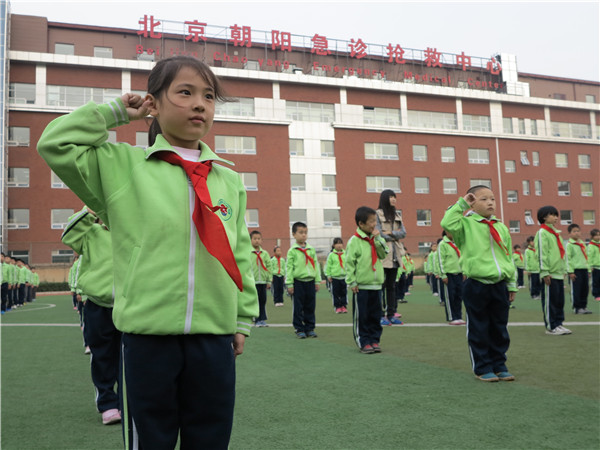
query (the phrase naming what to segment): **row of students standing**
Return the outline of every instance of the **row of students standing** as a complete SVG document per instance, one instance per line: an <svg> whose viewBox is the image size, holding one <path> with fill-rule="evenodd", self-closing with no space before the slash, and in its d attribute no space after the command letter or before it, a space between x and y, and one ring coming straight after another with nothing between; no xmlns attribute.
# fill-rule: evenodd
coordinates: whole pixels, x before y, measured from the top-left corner
<svg viewBox="0 0 600 450"><path fill-rule="evenodd" d="M31 267L20 259L16 259L1 253L1 264L0 279L1 289L0 293L1 303L1 314L8 312L15 308L21 307L35 300L40 281L39 276L36 271L35 267Z"/></svg>

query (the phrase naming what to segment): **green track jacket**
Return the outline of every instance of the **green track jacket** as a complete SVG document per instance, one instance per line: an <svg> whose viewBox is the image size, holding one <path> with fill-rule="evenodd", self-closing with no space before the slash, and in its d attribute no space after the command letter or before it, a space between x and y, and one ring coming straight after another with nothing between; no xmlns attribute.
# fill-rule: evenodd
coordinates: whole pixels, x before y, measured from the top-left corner
<svg viewBox="0 0 600 450"><path fill-rule="evenodd" d="M324 272L326 277L329 277L337 279L345 279L346 274L345 263L346 255L343 249L340 253L334 250L329 253L326 263ZM338 255L341 255L342 263L344 264L344 268L340 264L340 259Z"/></svg>
<svg viewBox="0 0 600 450"><path fill-rule="evenodd" d="M590 268L596 269L600 269L600 242L590 241L587 247L588 259L589 264Z"/></svg>
<svg viewBox="0 0 600 450"><path fill-rule="evenodd" d="M353 235L348 242L346 248L346 283L349 288L357 286L361 290L377 290L381 289L384 279L384 275L383 266L381 260L385 258L389 251L386 241L379 235L374 240L377 258L374 271L372 267L372 256L370 244L366 241ZM359 228L355 231L363 238L368 236Z"/></svg>
<svg viewBox="0 0 600 450"><path fill-rule="evenodd" d="M549 275L555 279L563 279L566 272L566 266L564 257L561 257L556 237L548 231L540 228L536 234L535 239L535 246L540 266L540 277L543 278ZM551 225L548 227L553 228L555 232L560 233ZM559 238L564 247L564 243L559 234Z"/></svg>
<svg viewBox="0 0 600 450"><path fill-rule="evenodd" d="M450 244L450 239L446 236L444 236L442 241L438 244L438 248L437 252L438 256L439 269L441 278L447 278L447 274L458 274L462 272L459 261L459 257L455 249Z"/></svg>
<svg viewBox="0 0 600 450"><path fill-rule="evenodd" d="M539 260L537 254L534 247L530 247L528 246L525 251L524 255L525 265L525 270L530 273L540 273Z"/></svg>
<svg viewBox="0 0 600 450"><path fill-rule="evenodd" d="M61 238L62 242L73 249L80 257L79 277L76 285L87 298L100 306L108 308L113 308L113 288L112 245L110 232L102 225L95 223L96 216L90 213L85 208L70 217Z"/></svg>
<svg viewBox="0 0 600 450"><path fill-rule="evenodd" d="M251 264L256 285L257 284L264 284L271 283L272 279L271 266L271 262L268 253L262 249L258 251L265 267L264 270L255 252L254 248L252 248L251 257Z"/></svg>
<svg viewBox="0 0 600 450"><path fill-rule="evenodd" d="M305 281L314 281L316 285L321 283L321 272L315 249L307 243L305 247L309 256L313 259L314 267L306 258L302 251L298 249L301 248L296 242L287 252L286 275L286 279L285 283L287 287L292 287L294 280Z"/></svg>
<svg viewBox="0 0 600 450"><path fill-rule="evenodd" d="M244 218L246 207L246 193L239 174L217 163L229 163L218 157L205 143L200 143L201 161L213 160L213 167L206 180L213 204L223 206L219 213L243 280L243 291L239 292L236 286L218 260L209 254L199 238L192 217L195 201L195 193L184 170L152 156L157 151L175 151L162 135L158 135L153 146L143 149L124 143L107 143L108 130L130 122L121 99L102 105L90 103L54 120L47 126L38 143L38 151L52 169L75 194L100 217L110 230L112 237L115 293L113 315L115 326L122 332L159 335L200 334L228 335L237 332L249 335L253 317L258 315L257 295L250 262L251 244Z"/></svg>
<svg viewBox="0 0 600 450"><path fill-rule="evenodd" d="M274 255L271 259L271 272L273 276L284 277L285 277L286 271L286 262L285 258L281 257L279 259L275 256Z"/></svg>
<svg viewBox="0 0 600 450"><path fill-rule="evenodd" d="M581 248L578 243L582 245L585 251L585 243L582 241L577 241L573 239L569 239L566 245L566 265L568 273L573 273L575 269L589 269L588 263L587 250L585 256Z"/></svg>
<svg viewBox="0 0 600 450"><path fill-rule="evenodd" d="M498 221L493 226L497 231L505 248L501 248L493 239L488 225L480 221L485 218L471 211L466 217L462 215L471 208L462 197L456 203L448 208L441 222L441 226L453 236L454 241L461 252L460 265L465 276L486 284L494 284L505 280L509 291L517 292L516 280L517 274L516 269L511 257L504 249L512 250L512 242L508 228L502 223ZM490 219L494 219L493 215Z"/></svg>

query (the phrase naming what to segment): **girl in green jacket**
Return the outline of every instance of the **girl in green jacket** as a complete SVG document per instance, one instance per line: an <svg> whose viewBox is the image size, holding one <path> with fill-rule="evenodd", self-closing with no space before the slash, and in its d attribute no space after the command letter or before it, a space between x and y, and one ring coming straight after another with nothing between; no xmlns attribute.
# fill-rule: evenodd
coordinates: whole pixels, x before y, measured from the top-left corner
<svg viewBox="0 0 600 450"><path fill-rule="evenodd" d="M38 151L57 175L93 210L112 231L114 270L114 324L123 333L124 401L123 406L125 448L138 443L145 448L175 448L178 439L182 448L227 449L232 425L235 387L235 357L241 354L254 317L258 314L258 302L250 264L251 249L249 233L245 224L246 193L239 175L223 165L230 163L218 157L202 140L213 125L216 101L225 99L221 84L207 65L195 58L179 56L158 61L149 75L147 95L126 94L106 105L88 104L53 121L45 130L38 144ZM108 130L149 116L154 118L149 131L149 148L144 150L125 143L107 143ZM157 255L169 255L167 261Z"/></svg>

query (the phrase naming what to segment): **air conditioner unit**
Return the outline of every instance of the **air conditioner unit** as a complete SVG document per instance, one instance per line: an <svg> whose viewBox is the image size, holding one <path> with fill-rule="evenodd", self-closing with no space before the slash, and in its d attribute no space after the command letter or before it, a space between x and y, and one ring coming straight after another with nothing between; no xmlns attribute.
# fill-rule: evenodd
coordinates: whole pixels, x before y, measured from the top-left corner
<svg viewBox="0 0 600 450"><path fill-rule="evenodd" d="M417 225L420 226L429 226L431 225L431 221L417 221Z"/></svg>

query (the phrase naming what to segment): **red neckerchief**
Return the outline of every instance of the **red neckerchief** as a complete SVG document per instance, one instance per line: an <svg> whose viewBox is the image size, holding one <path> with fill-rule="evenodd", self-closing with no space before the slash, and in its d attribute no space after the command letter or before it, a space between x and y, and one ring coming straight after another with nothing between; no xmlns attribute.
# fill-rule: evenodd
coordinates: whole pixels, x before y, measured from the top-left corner
<svg viewBox="0 0 600 450"><path fill-rule="evenodd" d="M280 263L281 258L280 256L276 256L278 265L278 274L281 274L281 261Z"/></svg>
<svg viewBox="0 0 600 450"><path fill-rule="evenodd" d="M314 269L315 267L314 259L310 256L308 254L308 250L300 247L295 247L299 250L304 253L306 260L305 258L305 263L306 265L309 261Z"/></svg>
<svg viewBox="0 0 600 450"><path fill-rule="evenodd" d="M533 247L528 247L528 249L534 252L535 252L535 248Z"/></svg>
<svg viewBox="0 0 600 450"><path fill-rule="evenodd" d="M561 259L563 259L565 254L565 250L560 239L560 237L558 233L557 233L551 228L545 224L541 224L541 229L543 229L549 232L555 236L557 240L557 244L560 252Z"/></svg>
<svg viewBox="0 0 600 450"><path fill-rule="evenodd" d="M590 241L590 244L596 246L600 251L600 243L595 243L594 241Z"/></svg>
<svg viewBox="0 0 600 450"><path fill-rule="evenodd" d="M587 262L588 258L588 257L585 250L585 246L582 244L578 242L574 242L572 243L578 246L579 246Z"/></svg>
<svg viewBox="0 0 600 450"><path fill-rule="evenodd" d="M454 243L453 241L447 241L447 242L456 252L459 258L460 258L461 254L460 251Z"/></svg>
<svg viewBox="0 0 600 450"><path fill-rule="evenodd" d="M372 270L376 271L377 254L374 242L374 237L368 238L370 237L364 237L355 232L354 236L355 236L369 243L371 248Z"/></svg>
<svg viewBox="0 0 600 450"><path fill-rule="evenodd" d="M213 206L207 184L207 177L212 168L212 161L196 162L186 161L177 154L169 151L156 152L156 157L171 164L180 166L186 173L190 180L196 194L194 210L192 216L199 237L209 254L217 259L235 283L239 290L243 290L242 278L221 219L214 213L227 207L225 205L219 206Z"/></svg>
<svg viewBox="0 0 600 450"><path fill-rule="evenodd" d="M516 254L518 254L521 260L522 262L523 260L523 256L520 252L516 251L513 252Z"/></svg>
<svg viewBox="0 0 600 450"><path fill-rule="evenodd" d="M341 268L344 269L343 261L342 260L342 254L344 253L333 252L337 254Z"/></svg>
<svg viewBox="0 0 600 450"><path fill-rule="evenodd" d="M481 222L488 225L491 234L494 240L503 250L506 254L508 257L509 253L509 252L507 248L502 241L502 240L498 232L493 225L498 221L495 219L490 220L484 219L479 222Z"/></svg>
<svg viewBox="0 0 600 450"><path fill-rule="evenodd" d="M256 262L258 266L260 262L260 266L262 266L263 270L267 270L266 266L265 266L261 256L261 251L253 251L253 253L255 253L257 257L257 261Z"/></svg>

